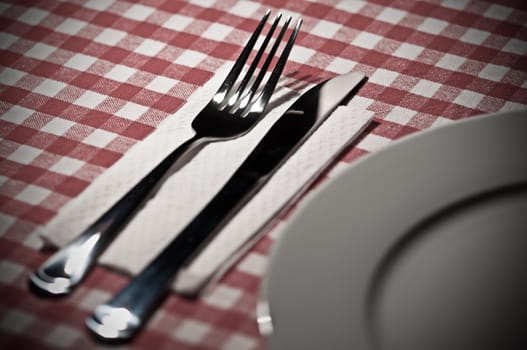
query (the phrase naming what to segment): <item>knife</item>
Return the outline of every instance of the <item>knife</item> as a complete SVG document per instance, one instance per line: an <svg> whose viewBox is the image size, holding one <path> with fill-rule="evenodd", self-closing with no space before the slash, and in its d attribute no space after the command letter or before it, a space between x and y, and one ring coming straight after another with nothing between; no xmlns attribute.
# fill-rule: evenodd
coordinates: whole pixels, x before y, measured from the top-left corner
<svg viewBox="0 0 527 350"><path fill-rule="evenodd" d="M223 187L195 218L177 235L153 261L112 299L105 304L97 306L92 314L85 322L88 327L96 336L106 340L125 340L130 338L142 327L157 305L167 293L179 270L185 266L202 246L206 244L265 184L279 168L327 118L340 104L352 97L367 79L362 73L351 73L332 78L315 86L299 97L285 113L279 118Z"/></svg>

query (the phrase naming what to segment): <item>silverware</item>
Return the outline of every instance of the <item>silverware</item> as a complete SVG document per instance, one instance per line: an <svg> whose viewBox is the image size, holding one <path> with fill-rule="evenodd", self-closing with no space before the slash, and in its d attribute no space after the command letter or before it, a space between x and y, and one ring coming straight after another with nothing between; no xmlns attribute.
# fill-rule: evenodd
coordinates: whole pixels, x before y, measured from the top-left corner
<svg viewBox="0 0 527 350"><path fill-rule="evenodd" d="M67 294L83 279L101 254L117 235L119 230L133 214L143 201L168 171L182 162L187 162L205 143L230 139L244 134L255 125L262 115L278 82L301 25L301 20L298 21L269 78L261 90L259 88L292 18L287 19L253 83L249 84L260 60L281 18L281 13L276 17L270 29L246 74L239 84L236 83L245 64L271 12L267 11L221 86L208 104L193 120L192 126L196 133L193 137L186 141L169 155L126 194L77 238L54 254L37 270L29 278L36 290L55 295Z"/></svg>
<svg viewBox="0 0 527 350"><path fill-rule="evenodd" d="M132 337L145 322L166 293L178 272L195 253L202 246L230 220L234 215L269 179L274 173L302 144L346 97L354 94L365 80L364 75L359 73L352 73L331 79L316 86L303 95L280 117L219 192L205 207L152 262L108 303L98 306L86 321L88 328L98 336L108 340L124 340Z"/></svg>

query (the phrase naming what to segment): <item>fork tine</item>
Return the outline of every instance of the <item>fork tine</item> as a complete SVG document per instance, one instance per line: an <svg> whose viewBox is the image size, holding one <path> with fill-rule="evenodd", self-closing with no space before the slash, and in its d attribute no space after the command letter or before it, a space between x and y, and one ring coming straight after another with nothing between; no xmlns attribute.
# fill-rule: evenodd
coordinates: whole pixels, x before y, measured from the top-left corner
<svg viewBox="0 0 527 350"><path fill-rule="evenodd" d="M256 29L253 33L233 66L227 76L218 90L217 94L214 96L221 96L221 100L216 102L221 102L226 96L228 91L233 85L239 75L253 48L269 16L271 11L267 10L258 25Z"/></svg>
<svg viewBox="0 0 527 350"><path fill-rule="evenodd" d="M285 65L302 24L302 20L303 19L299 18L292 33L291 34L285 47L270 77L266 83L260 96L258 100L264 110L267 105L275 88L285 66Z"/></svg>
<svg viewBox="0 0 527 350"><path fill-rule="evenodd" d="M246 107L253 98L257 91L265 75L270 64L273 59L276 52L289 25L291 21L292 17L289 17L284 24L269 53L266 60L263 65L247 96L244 97L241 103L240 107L242 108Z"/></svg>
<svg viewBox="0 0 527 350"><path fill-rule="evenodd" d="M253 74L256 69L258 64L261 59L274 32L282 16L281 12L276 17L271 27L257 53L250 67L246 73L242 81L238 87L236 93L230 98L229 105L233 106L241 95L242 95ZM226 94L230 96L230 91ZM235 89L233 85L231 89Z"/></svg>
<svg viewBox="0 0 527 350"><path fill-rule="evenodd" d="M265 109L275 89L283 70L299 31L303 20L299 18L292 32L282 53L262 91L256 99L254 96L258 90L257 84L255 83L256 88L252 90L252 92L249 98L244 98L241 104L245 110L242 114L247 115L249 111L254 105L258 104L261 109ZM275 47L268 59L269 61L265 67L265 69L260 70L260 75L257 80L258 86L266 73L266 71L283 36L292 17L290 17L282 30L281 35L275 44Z"/></svg>

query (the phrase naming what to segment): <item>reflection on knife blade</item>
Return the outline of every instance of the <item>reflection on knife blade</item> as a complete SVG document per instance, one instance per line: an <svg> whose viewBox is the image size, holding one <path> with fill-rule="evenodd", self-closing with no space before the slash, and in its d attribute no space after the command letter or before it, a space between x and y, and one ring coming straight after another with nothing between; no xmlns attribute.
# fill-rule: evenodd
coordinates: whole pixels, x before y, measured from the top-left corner
<svg viewBox="0 0 527 350"><path fill-rule="evenodd" d="M169 288L177 273L206 242L210 240L271 177L280 167L304 142L340 104L353 96L366 80L363 74L353 73L333 78L317 85L306 92L286 111L270 129L246 159L217 194L205 207L147 267L108 303L97 307L93 315L87 319L87 326L97 335L107 339L126 339L132 336L142 325Z"/></svg>

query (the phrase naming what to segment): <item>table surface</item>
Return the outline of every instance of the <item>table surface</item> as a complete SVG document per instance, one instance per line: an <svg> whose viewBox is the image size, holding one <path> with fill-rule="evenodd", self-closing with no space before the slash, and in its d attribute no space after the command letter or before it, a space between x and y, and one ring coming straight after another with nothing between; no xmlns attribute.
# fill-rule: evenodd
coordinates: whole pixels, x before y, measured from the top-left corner
<svg viewBox="0 0 527 350"><path fill-rule="evenodd" d="M38 250L38 228L48 223L67 202L78 195L134 145L154 131L159 123L179 109L198 88L207 82L224 62L234 61L254 27L267 9L305 19L285 73L290 80L306 80L359 70L371 77L356 98L356 102L375 113L375 122L324 176L333 177L360 157L408 134L480 114L524 108L527 103L527 7L522 1L508 0L493 2L458 0L399 1L395 0L351 1L279 1L149 0L140 2L107 0L29 1L0 2L0 219L0 347L4 349L79 349L104 348L87 334L83 322L95 306L103 302L125 285L128 278L98 266L70 297L55 299L41 299L28 291L27 275L49 256ZM277 237L272 230L199 300L189 300L170 294L138 337L121 348L144 349L239 349L266 348L255 321L255 308L268 257Z"/></svg>

